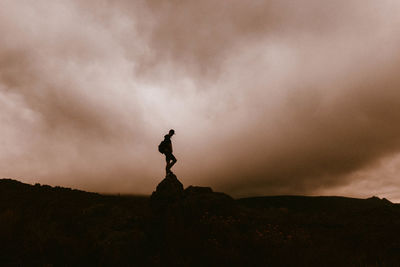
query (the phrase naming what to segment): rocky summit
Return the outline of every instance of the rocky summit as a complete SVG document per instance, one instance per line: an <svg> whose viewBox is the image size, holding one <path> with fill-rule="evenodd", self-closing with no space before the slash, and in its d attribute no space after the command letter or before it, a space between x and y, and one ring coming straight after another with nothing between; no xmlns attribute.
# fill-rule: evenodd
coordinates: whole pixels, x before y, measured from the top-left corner
<svg viewBox="0 0 400 267"><path fill-rule="evenodd" d="M235 204L233 198L226 194L222 193L214 192L210 187L190 186L184 189L182 184L173 173L169 173L159 184L151 196L151 204L155 212L162 212L160 209L164 211L171 208L182 211L186 214L190 213L214 212L219 211L220 213L231 212Z"/></svg>
<svg viewBox="0 0 400 267"><path fill-rule="evenodd" d="M151 197L151 201L160 203L165 202L166 204L168 203L172 203L181 199L182 198L184 189L182 184L173 173L169 173L157 186L155 191L152 193Z"/></svg>

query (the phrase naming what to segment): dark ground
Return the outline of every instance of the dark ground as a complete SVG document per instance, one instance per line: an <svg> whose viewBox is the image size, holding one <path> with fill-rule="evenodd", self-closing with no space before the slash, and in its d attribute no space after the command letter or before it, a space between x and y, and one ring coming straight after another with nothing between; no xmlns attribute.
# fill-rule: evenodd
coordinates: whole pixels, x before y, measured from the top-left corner
<svg viewBox="0 0 400 267"><path fill-rule="evenodd" d="M152 197L110 196L38 184L34 186L7 179L0 179L0 266L7 266L293 266L400 266L400 206L380 198L359 199L340 197L315 197L293 196L257 197L234 200L226 194L212 192L211 188L191 187L184 189L174 175L161 182Z"/></svg>

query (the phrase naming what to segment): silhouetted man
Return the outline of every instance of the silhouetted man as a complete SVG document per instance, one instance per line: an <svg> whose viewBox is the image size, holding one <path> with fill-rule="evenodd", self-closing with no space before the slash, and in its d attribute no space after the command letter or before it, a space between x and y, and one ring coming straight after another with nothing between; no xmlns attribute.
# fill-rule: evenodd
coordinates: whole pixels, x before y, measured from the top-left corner
<svg viewBox="0 0 400 267"><path fill-rule="evenodd" d="M167 174L172 173L170 169L177 161L177 160L172 153L173 151L171 139L175 132L173 129L171 129L168 134L164 136L164 152L166 159L166 172Z"/></svg>

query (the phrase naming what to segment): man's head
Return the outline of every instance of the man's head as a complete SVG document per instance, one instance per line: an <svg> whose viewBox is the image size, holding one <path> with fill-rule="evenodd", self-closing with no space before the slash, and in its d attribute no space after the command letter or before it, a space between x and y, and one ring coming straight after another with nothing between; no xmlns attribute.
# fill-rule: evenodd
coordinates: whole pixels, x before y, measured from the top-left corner
<svg viewBox="0 0 400 267"><path fill-rule="evenodd" d="M176 133L175 132L172 128L169 132L169 135L172 136Z"/></svg>

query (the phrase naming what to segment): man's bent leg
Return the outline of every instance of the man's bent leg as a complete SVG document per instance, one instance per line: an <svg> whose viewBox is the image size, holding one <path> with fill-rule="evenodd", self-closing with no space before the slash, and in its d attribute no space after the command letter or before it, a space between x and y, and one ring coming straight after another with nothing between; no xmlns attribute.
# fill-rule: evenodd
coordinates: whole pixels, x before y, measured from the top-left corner
<svg viewBox="0 0 400 267"><path fill-rule="evenodd" d="M172 167L171 162L171 154L165 154L166 158L166 174L170 173L171 172L170 169Z"/></svg>
<svg viewBox="0 0 400 267"><path fill-rule="evenodd" d="M173 156L175 155L171 154L171 158L169 158L173 161L170 163L170 169L177 161L177 159Z"/></svg>

